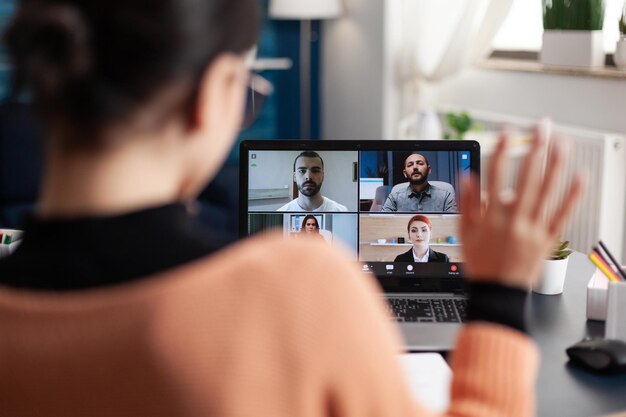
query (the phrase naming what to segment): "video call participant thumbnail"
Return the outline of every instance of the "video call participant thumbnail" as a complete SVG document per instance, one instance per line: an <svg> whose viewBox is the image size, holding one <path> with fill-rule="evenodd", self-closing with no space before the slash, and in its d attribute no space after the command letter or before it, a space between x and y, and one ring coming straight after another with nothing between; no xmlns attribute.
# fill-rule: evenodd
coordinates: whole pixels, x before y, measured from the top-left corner
<svg viewBox="0 0 626 417"><path fill-rule="evenodd" d="M306 215L302 222L302 225L299 232L299 237L310 237L323 238L320 232L320 228L319 223L316 217L312 215Z"/></svg>
<svg viewBox="0 0 626 417"><path fill-rule="evenodd" d="M423 211L432 212L457 212L457 207L454 193L431 184L428 181L428 177L432 170L431 166L428 160L425 156L418 153L415 153L408 156L404 161L403 174L410 182L407 186L392 191L387 198L381 211L393 212L398 211L404 211L419 212Z"/></svg>
<svg viewBox="0 0 626 417"><path fill-rule="evenodd" d="M348 211L346 206L340 204L322 195L321 190L324 179L324 163L322 158L317 152L311 151L304 151L298 155L294 161L293 168L293 180L296 184L300 195L295 199L281 207L276 211L318 211L322 212L343 211Z"/></svg>
<svg viewBox="0 0 626 417"><path fill-rule="evenodd" d="M430 247L430 240L432 232L432 224L429 218L424 215L414 215L409 221L407 225L407 229L409 240L413 245L408 251L399 255L395 258L394 262L449 262L449 258L446 254L434 251Z"/></svg>

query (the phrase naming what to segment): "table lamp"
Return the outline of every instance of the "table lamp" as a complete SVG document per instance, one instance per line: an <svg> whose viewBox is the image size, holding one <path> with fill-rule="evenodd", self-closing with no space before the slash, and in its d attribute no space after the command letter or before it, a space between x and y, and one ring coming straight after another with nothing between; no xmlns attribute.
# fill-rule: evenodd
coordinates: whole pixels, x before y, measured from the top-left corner
<svg viewBox="0 0 626 417"><path fill-rule="evenodd" d="M269 17L274 19L295 20L300 20L300 111L301 139L310 139L310 72L311 48L310 43L311 39L311 21L314 20L335 18L340 16L342 11L341 0L270 0L269 7Z"/></svg>

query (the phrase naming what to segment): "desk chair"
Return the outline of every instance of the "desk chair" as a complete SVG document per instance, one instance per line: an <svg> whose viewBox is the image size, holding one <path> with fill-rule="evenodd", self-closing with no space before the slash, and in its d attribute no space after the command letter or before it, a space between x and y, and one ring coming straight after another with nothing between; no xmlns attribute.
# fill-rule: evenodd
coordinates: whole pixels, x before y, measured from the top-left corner
<svg viewBox="0 0 626 417"><path fill-rule="evenodd" d="M384 185L377 187L375 193L375 197L370 208L370 211L373 212L381 211L387 197L389 193L389 186Z"/></svg>

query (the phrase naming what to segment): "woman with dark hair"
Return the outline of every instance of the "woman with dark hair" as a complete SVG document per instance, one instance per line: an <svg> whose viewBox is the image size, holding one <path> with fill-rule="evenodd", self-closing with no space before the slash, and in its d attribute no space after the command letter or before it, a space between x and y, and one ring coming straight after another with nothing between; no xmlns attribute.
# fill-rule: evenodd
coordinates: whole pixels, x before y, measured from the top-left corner
<svg viewBox="0 0 626 417"><path fill-rule="evenodd" d="M216 173L232 144L242 120L247 73L243 55L255 44L258 19L257 0L23 0L5 39L13 63L15 93L29 89L46 124L48 141L45 168L36 214L26 226L22 246L0 262L0 414L10 416L168 416L382 416L433 415L411 400L396 356L401 350L397 330L390 324L375 283L337 250L314 239L284 240L277 234L259 235L225 249L217 234L203 230L184 208ZM532 340L524 333L523 308L527 291L581 191L578 181L567 194L561 207L547 223L533 213L543 213L563 163L557 148L541 179L541 142L537 136L521 175L518 198L511 203L498 200L505 140L491 159L490 203L486 217L479 216L477 182L464 185L464 217L460 230L474 297L483 297L468 307L469 324L461 331L455 356L451 414L464 416L497 415L522 416L531 415L538 356ZM506 300L506 310L496 303L490 300Z"/></svg>
<svg viewBox="0 0 626 417"><path fill-rule="evenodd" d="M449 258L446 254L434 251L429 246L432 230L432 224L429 218L424 215L414 215L409 221L407 225L408 240L413 243L413 247L406 252L399 255L395 258L394 262L449 262Z"/></svg>
<svg viewBox="0 0 626 417"><path fill-rule="evenodd" d="M314 215L306 215L302 221L302 225L300 231L300 235L320 235L320 227L317 219Z"/></svg>

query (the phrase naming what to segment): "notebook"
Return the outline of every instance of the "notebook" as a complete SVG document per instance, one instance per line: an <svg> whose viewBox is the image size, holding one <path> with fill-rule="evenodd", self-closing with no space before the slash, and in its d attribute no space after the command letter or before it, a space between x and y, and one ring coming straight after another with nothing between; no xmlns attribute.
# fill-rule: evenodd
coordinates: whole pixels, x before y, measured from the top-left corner
<svg viewBox="0 0 626 417"><path fill-rule="evenodd" d="M401 354L399 358L401 366L407 380L407 386L413 398L419 403L427 407L434 412L443 413L448 409L450 402L450 388L452 377L452 371L442 356L438 353L412 353L408 354Z"/></svg>
<svg viewBox="0 0 626 417"><path fill-rule="evenodd" d="M465 315L466 283L463 277L463 262L458 229L463 210L460 202L461 178L471 172L480 175L480 147L476 141L358 141L304 141L243 141L240 148L240 236L246 236L276 228L281 229L285 239L297 239L303 236L313 236L324 240L327 244L347 246L364 273L374 274L384 291L390 310L401 328L408 351L441 351L451 349Z"/></svg>

